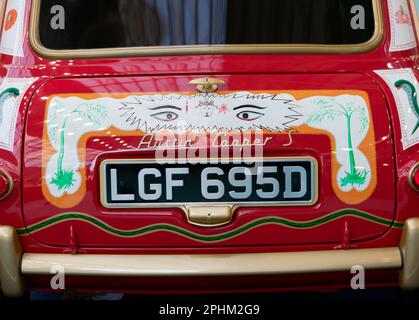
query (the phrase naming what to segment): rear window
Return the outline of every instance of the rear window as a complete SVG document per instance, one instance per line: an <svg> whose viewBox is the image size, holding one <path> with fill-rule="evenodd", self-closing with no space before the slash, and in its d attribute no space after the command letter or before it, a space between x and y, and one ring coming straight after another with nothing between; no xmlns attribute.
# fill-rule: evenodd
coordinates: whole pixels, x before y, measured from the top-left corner
<svg viewBox="0 0 419 320"><path fill-rule="evenodd" d="M41 0L38 29L40 42L46 49L59 50L92 49L126 47L153 47L209 45L266 45L297 44L320 45L351 45L365 43L373 37L375 31L374 10L374 0L105 0Z"/></svg>

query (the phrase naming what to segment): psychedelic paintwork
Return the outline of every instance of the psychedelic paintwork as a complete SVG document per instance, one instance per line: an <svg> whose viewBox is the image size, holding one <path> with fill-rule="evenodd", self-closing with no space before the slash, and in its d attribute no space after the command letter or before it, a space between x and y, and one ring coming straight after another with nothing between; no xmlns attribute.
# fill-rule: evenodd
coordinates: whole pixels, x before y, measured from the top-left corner
<svg viewBox="0 0 419 320"><path fill-rule="evenodd" d="M396 102L400 123L402 137L403 149L405 150L419 143L419 110L417 96L417 81L412 69L395 69L393 70L375 70L376 73L381 76L391 90Z"/></svg>
<svg viewBox="0 0 419 320"><path fill-rule="evenodd" d="M419 107L417 99L417 94L416 85L412 83L407 80L398 80L395 84L395 85L398 89L402 89L406 94L408 96L409 102L409 106L414 115L417 119L417 122L413 129L411 133L411 135L415 135L416 132L419 128Z"/></svg>
<svg viewBox="0 0 419 320"><path fill-rule="evenodd" d="M205 243L215 243L224 241L241 236L249 232L262 226L271 225L280 226L289 229L309 229L323 226L335 220L350 216L370 222L370 223L382 225L400 229L404 226L403 222L390 220L379 217L370 213L353 209L345 209L334 212L313 220L303 221L297 221L276 217L262 217L230 231L211 235L196 233L172 224L158 224L147 226L142 228L127 230L119 229L87 214L74 212L72 213L66 213L52 217L40 222L22 229L18 230L19 235L26 235L33 234L61 223L68 221L82 221L93 226L101 231L112 235L116 237L127 238L138 238L150 234L158 232L168 232L200 242Z"/></svg>
<svg viewBox="0 0 419 320"><path fill-rule="evenodd" d="M19 106L24 94L29 87L35 80L34 78L24 79L19 79L7 78L0 84L0 149L12 151L13 147L18 111Z"/></svg>
<svg viewBox="0 0 419 320"><path fill-rule="evenodd" d="M388 5L389 9L391 32L391 37L390 52L394 52L406 50L411 49L416 47L417 45L413 27L413 20L411 14L408 0L388 0Z"/></svg>
<svg viewBox="0 0 419 320"><path fill-rule="evenodd" d="M279 134L287 134L291 130L304 134L328 134L333 146L333 173L332 184L337 195L346 203L359 203L367 199L375 187L376 179L376 167L375 150L369 150L367 155L361 146L374 145L374 134L367 93L360 91L337 92L333 91L316 91L303 93L304 98L296 100L292 92L227 92L216 94L201 94L189 93L160 95L156 94L130 95L124 98L116 97L103 97L91 95L79 95L53 96L48 100L43 145L44 172L43 191L45 196L50 202L59 207L73 207L84 198L85 182L84 170L85 148L80 148L80 141L87 136L92 137L106 131L115 129L136 136L146 133L155 133L166 131L175 133L190 132L220 132L261 131ZM302 92L295 92L301 97ZM72 197L74 201L66 201Z"/></svg>
<svg viewBox="0 0 419 320"><path fill-rule="evenodd" d="M26 0L15 0L13 1L8 1L5 10L5 16L2 30L1 35L0 52L9 55L22 57L24 56L23 49L23 42L25 22L25 18Z"/></svg>

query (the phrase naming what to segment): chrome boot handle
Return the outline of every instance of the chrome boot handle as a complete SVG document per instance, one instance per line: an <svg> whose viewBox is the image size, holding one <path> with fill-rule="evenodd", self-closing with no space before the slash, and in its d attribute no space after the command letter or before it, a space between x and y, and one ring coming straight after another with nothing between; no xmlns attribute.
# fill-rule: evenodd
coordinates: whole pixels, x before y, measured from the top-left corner
<svg viewBox="0 0 419 320"><path fill-rule="evenodd" d="M219 87L225 85L225 81L219 79L206 77L206 78L195 79L189 82L190 85L192 85L196 86L198 91L204 93L211 93L217 91Z"/></svg>

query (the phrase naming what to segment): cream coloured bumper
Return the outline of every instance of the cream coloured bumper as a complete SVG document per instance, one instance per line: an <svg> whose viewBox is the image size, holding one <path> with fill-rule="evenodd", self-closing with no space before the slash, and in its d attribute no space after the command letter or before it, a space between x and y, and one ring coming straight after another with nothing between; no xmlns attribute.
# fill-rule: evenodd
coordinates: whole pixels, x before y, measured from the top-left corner
<svg viewBox="0 0 419 320"><path fill-rule="evenodd" d="M44 275L49 274L53 267L58 265L63 267L67 276L107 276L111 277L150 276L228 276L251 275L296 274L350 271L353 265L362 265L366 270L389 269L400 269L400 286L405 289L419 289L419 217L406 221L400 247L368 249L334 250L324 251L270 253L198 255L76 255L54 254L22 254L21 248L15 230L9 227L0 227L0 280L3 292L7 296L18 296L24 293L23 275Z"/></svg>

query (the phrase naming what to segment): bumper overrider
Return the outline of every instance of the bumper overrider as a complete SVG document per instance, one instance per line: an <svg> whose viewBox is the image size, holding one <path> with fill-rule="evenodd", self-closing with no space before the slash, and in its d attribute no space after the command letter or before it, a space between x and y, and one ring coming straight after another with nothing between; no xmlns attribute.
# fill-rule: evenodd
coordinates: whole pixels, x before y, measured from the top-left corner
<svg viewBox="0 0 419 320"><path fill-rule="evenodd" d="M55 254L45 254L23 253L16 230L8 226L0 226L0 277L1 289L6 296L13 297L21 296L25 291L24 276L37 275L49 275L53 266L59 265L64 267L66 275L70 276L145 277L152 277L224 276L269 275L304 274L350 271L354 265L361 265L367 270L394 269L400 269L400 284L401 288L410 290L419 289L419 218L412 218L405 222L400 245L396 247L382 248L298 252L253 253L245 254L193 254L141 255Z"/></svg>

